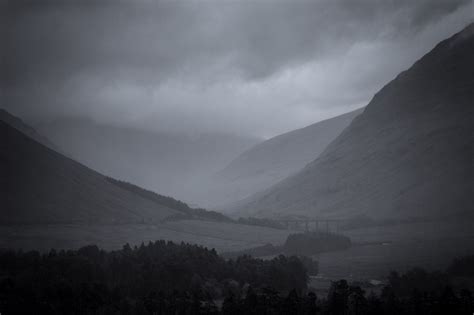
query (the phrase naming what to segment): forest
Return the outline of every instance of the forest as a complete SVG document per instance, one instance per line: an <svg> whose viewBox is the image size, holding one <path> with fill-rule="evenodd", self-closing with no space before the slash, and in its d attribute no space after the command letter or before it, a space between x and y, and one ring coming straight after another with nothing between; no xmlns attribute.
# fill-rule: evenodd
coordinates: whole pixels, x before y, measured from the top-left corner
<svg viewBox="0 0 474 315"><path fill-rule="evenodd" d="M106 251L93 245L74 250L51 250L47 253L4 250L0 254L0 313L5 314L214 314L473 314L473 298L470 290L474 268L473 256L458 259L444 272L428 272L422 269L414 269L402 274L391 272L380 294L367 293L355 284L342 280L333 282L327 296L317 296L308 285L308 272L317 273L317 264L308 258L294 256L288 257L281 255L269 260L256 259L246 255L233 259L223 259L215 250L188 244L158 241L132 247L127 244L120 250Z"/></svg>

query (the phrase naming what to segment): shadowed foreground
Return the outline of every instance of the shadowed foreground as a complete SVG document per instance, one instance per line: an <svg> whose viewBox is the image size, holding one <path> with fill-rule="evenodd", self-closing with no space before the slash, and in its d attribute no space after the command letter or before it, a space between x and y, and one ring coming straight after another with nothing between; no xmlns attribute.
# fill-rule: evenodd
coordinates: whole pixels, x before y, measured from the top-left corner
<svg viewBox="0 0 474 315"><path fill-rule="evenodd" d="M317 270L315 263L305 258L279 256L271 260L255 259L249 256L241 256L234 260L225 260L214 251L195 245L159 241L133 248L126 244L122 250L107 252L95 246L87 246L78 250L58 251L52 250L48 253L4 251L0 255L0 312L7 314L33 313L41 314L251 314L472 314L474 302L470 289L474 283L474 256L454 261L445 272L427 272L421 269L413 269L402 275L393 272L388 276L387 284L376 294L374 289L369 295L356 284L341 280L333 282L326 298L318 297L308 286L308 269Z"/></svg>

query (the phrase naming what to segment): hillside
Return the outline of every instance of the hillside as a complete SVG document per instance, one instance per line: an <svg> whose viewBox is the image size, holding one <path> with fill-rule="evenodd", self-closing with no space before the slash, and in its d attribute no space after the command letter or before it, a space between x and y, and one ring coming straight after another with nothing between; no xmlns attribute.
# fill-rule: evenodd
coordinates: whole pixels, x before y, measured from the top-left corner
<svg viewBox="0 0 474 315"><path fill-rule="evenodd" d="M20 119L11 114L4 109L0 108L0 120L6 123L10 126L14 128L36 141L58 152L61 152L59 148L52 143L49 139L38 133L35 129L30 126L26 124Z"/></svg>
<svg viewBox="0 0 474 315"><path fill-rule="evenodd" d="M168 220L175 220L191 219L206 220L220 222L234 222L229 218L221 213L200 208L192 208L187 204L181 201L168 196L164 196L127 182L121 181L108 177L107 180L112 183L124 189L156 203L165 206L174 210L178 210L180 213L168 218Z"/></svg>
<svg viewBox="0 0 474 315"><path fill-rule="evenodd" d="M75 248L95 242L111 249L118 249L123 243L138 244L159 239L172 240L176 242L184 241L208 246L221 250L240 250L247 247L259 246L267 243L278 244L284 241L290 232L268 228L234 223L228 218L219 213L193 208L174 198L161 195L126 182L116 180L98 173L71 159L64 156L37 142L10 125L7 121L0 120L0 174L0 192L2 203L0 214L0 248L42 249L57 248ZM16 123L23 125L28 130L33 130L16 117L11 115Z"/></svg>
<svg viewBox="0 0 474 315"><path fill-rule="evenodd" d="M231 203L251 195L257 191L260 191L269 187L290 175L300 170L308 163L315 159L325 148L333 140L348 126L353 119L363 112L363 108L316 123L309 126L276 136L254 146L240 155L218 173L215 180L220 188L225 188L226 192L221 192L221 203Z"/></svg>
<svg viewBox="0 0 474 315"><path fill-rule="evenodd" d="M196 197L195 193L196 187L202 186L202 179L215 173L236 156L256 143L257 139L220 134L203 134L197 135L162 132L145 131L126 127L122 127L97 123L91 120L63 118L47 124L39 125L37 129L59 147L70 154L72 158L105 175L136 184L142 187L192 203L201 205L205 201Z"/></svg>
<svg viewBox="0 0 474 315"><path fill-rule="evenodd" d="M258 193L239 204L234 210L239 215L253 215L265 217L301 215L311 217L336 217L345 218L362 214L375 218L442 217L472 213L472 196L474 192L473 154L474 132L473 116L474 83L474 23L461 32L443 41L406 71L402 72L375 95L361 115L354 119L347 129L330 144L322 154L298 173L280 182L268 190Z"/></svg>
<svg viewBox="0 0 474 315"><path fill-rule="evenodd" d="M114 223L152 221L158 222L179 212L146 199L121 188L107 181L106 177L56 152L32 139L1 119L0 124L0 132L2 139L0 146L1 172L2 176L1 180L2 210L0 214L0 224L19 224L30 223L34 224L51 223Z"/></svg>

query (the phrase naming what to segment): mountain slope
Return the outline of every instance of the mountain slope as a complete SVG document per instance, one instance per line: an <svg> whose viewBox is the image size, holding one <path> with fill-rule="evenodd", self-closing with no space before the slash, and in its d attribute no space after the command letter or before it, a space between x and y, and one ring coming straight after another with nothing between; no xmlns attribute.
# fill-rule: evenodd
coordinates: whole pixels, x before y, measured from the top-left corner
<svg viewBox="0 0 474 315"><path fill-rule="evenodd" d="M96 243L112 249L121 248L124 243L139 245L140 243L160 239L194 243L226 251L258 246L268 243L278 244L284 241L290 232L263 227L238 224L219 213L193 208L173 198L162 196L129 183L118 181L98 173L54 151L30 138L0 118L0 247L42 250L71 248L75 248L92 243ZM15 117L16 122L29 127Z"/></svg>
<svg viewBox="0 0 474 315"><path fill-rule="evenodd" d="M217 175L215 180L219 183L219 186L227 189L227 202L234 202L248 196L257 191L265 189L301 169L308 163L315 159L325 148L333 140L348 126L353 119L363 112L363 108L298 129L269 139L254 146L240 155L221 171Z"/></svg>
<svg viewBox="0 0 474 315"><path fill-rule="evenodd" d="M165 195L170 195L185 201L199 204L205 201L197 198L194 193L197 187L202 189L202 179L213 174L224 166L230 160L257 142L257 139L220 134L187 135L183 134L145 131L129 128L96 123L90 120L65 118L45 125L38 126L38 130L75 159L91 168L109 176L130 182Z"/></svg>
<svg viewBox="0 0 474 315"><path fill-rule="evenodd" d="M169 220L175 220L192 219L221 222L231 222L233 220L221 213L200 208L191 208L185 203L168 196L163 196L130 183L116 180L112 178L108 177L107 180L123 189L130 191L146 199L153 201L158 204L165 206L174 210L178 210L181 214L169 218Z"/></svg>
<svg viewBox="0 0 474 315"><path fill-rule="evenodd" d="M0 224L32 223L36 224L45 223L63 223L80 222L109 223L150 221L157 222L180 212L145 199L107 181L106 177L58 153L28 137L5 121L0 120L0 133L2 137L0 145L0 157L2 209L0 213Z"/></svg>
<svg viewBox="0 0 474 315"><path fill-rule="evenodd" d="M48 139L42 135L38 133L35 129L30 126L26 124L20 119L11 114L4 109L0 108L0 120L6 123L10 126L14 128L36 141L58 152L60 152L58 148Z"/></svg>
<svg viewBox="0 0 474 315"><path fill-rule="evenodd" d="M237 213L261 216L289 216L302 215L312 217L346 217L363 214L376 218L399 218L444 216L472 212L472 199L474 183L473 164L474 122L474 23L461 32L442 42L409 69L398 76L375 95L362 114L355 119L327 148L317 159L309 164L301 171L270 188L247 199L236 208Z"/></svg>

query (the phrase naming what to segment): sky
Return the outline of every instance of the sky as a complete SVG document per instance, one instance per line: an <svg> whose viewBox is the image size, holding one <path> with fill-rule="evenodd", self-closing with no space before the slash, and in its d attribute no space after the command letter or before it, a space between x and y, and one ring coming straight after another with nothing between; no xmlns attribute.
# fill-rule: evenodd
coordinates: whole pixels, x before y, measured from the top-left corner
<svg viewBox="0 0 474 315"><path fill-rule="evenodd" d="M65 117L89 118L98 122L158 131L194 133L218 132L263 138L274 136L366 105L378 90L430 50L440 41L459 31L474 20L474 0L359 0L281 1L258 0L252 1L111 1L68 0L58 1L0 1L1 39L1 106L31 122L46 122Z"/></svg>

